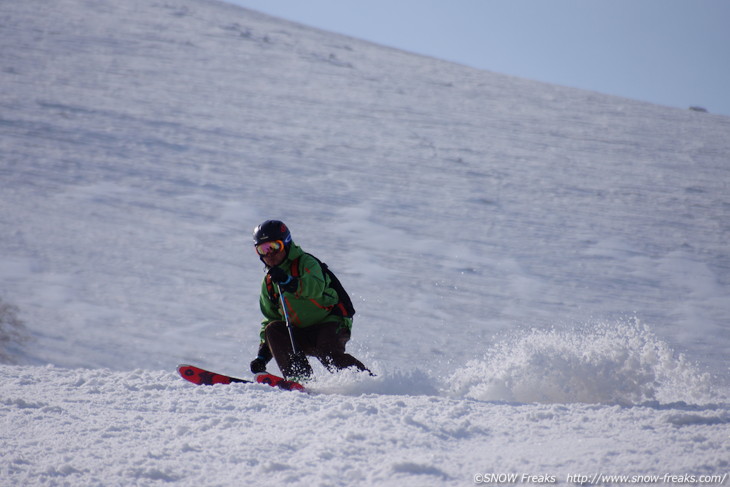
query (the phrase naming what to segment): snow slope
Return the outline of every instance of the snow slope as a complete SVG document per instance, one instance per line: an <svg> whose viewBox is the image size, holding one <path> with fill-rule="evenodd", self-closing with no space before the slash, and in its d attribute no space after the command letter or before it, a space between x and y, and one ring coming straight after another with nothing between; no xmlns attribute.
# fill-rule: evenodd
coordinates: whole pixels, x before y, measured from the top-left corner
<svg viewBox="0 0 730 487"><path fill-rule="evenodd" d="M581 483L571 474L726 475L729 449L730 257L730 118L679 110L480 71L304 27L219 2L198 0L140 1L28 0L3 4L0 20L0 300L16 306L28 340L0 341L7 365L0 366L1 485L443 485L473 484L477 474L515 472L556 477L556 482ZM250 230L263 219L285 219L299 244L331 265L351 293L358 312L350 350L380 374L376 379L319 373L311 395L288 394L258 386L196 388L175 377L174 366L184 361L243 376L257 347L259 282L264 273L250 245Z"/></svg>
<svg viewBox="0 0 730 487"><path fill-rule="evenodd" d="M719 475L725 481L728 468L727 434L730 417L726 406L646 405L629 407L583 404L513 404L414 394L309 395L284 392L260 385L195 387L165 372L142 370L127 372L46 367L3 367L2 421L3 451L2 485L302 485L407 485L473 485L476 475L485 473L554 476L556 482L565 483L570 475L665 475Z"/></svg>

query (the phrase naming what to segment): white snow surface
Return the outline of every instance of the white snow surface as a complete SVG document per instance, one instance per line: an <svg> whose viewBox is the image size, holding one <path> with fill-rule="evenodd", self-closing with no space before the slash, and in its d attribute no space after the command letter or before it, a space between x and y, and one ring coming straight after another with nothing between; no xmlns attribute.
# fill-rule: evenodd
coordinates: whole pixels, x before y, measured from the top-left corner
<svg viewBox="0 0 730 487"><path fill-rule="evenodd" d="M677 483L669 474L697 483L726 484L730 465L729 351L730 335L730 117L681 110L485 72L305 27L214 0L3 1L0 31L0 300L16 308L0 307L0 486L258 485L347 486L474 485L515 473L519 484ZM378 374L373 378L347 372L331 375L318 365L309 393L286 392L255 384L197 387L176 376L177 363L190 363L244 377L258 345L258 293L263 269L251 247L252 227L270 217L287 221L297 243L331 265L352 296L357 312L349 350ZM5 335L9 322L26 324Z"/></svg>

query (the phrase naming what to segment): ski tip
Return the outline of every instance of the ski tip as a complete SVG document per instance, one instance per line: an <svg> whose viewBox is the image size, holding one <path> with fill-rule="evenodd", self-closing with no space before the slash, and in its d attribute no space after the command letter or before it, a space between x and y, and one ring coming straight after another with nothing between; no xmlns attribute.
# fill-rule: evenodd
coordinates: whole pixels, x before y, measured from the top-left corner
<svg viewBox="0 0 730 487"><path fill-rule="evenodd" d="M178 373L179 374L184 378L188 379L188 377L194 373L198 368L189 364L179 364L176 369Z"/></svg>

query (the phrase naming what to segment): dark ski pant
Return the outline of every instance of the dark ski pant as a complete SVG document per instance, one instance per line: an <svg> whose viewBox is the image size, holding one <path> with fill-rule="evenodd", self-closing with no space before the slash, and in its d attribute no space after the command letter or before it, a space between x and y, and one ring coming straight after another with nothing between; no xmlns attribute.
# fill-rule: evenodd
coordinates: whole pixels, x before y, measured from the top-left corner
<svg viewBox="0 0 730 487"><path fill-rule="evenodd" d="M267 325L265 329L266 341L278 366L285 378L310 378L313 372L306 356L316 357L330 372L350 367L355 367L363 372L368 370L361 362L351 355L345 352L345 345L349 341L351 334L347 328L337 323L331 322L323 323L304 328L293 327L293 335L299 354L294 355L288 328L285 322L275 321Z"/></svg>

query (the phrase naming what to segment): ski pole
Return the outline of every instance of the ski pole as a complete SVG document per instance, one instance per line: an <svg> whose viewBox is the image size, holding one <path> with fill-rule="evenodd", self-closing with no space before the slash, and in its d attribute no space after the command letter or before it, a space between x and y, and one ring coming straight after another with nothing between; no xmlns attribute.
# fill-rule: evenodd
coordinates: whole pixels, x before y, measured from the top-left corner
<svg viewBox="0 0 730 487"><path fill-rule="evenodd" d="M293 352L296 356L299 353L294 338L293 331L289 316L288 310L283 293L281 289L280 285L277 284L277 288L279 292L280 298L281 303L284 314L286 324L289 334Z"/></svg>

